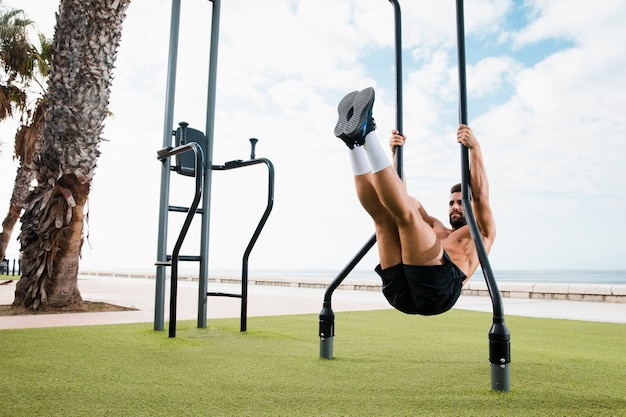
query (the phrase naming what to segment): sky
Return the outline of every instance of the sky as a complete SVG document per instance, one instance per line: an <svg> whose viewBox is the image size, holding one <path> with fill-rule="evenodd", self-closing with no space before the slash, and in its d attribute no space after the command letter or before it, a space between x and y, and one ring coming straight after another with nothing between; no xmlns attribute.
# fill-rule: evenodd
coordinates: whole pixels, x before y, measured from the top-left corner
<svg viewBox="0 0 626 417"><path fill-rule="evenodd" d="M626 151L624 107L626 100L626 3L620 0L573 3L567 0L469 0L465 2L468 120L481 143L490 185L490 199L497 225L497 238L490 254L492 269L626 269L626 258L621 240L626 231L618 211L626 205ZM276 173L274 209L250 257L250 269L295 270L324 269L340 271L373 234L373 224L356 199L346 146L332 134L337 118L336 105L347 92L371 86L377 91L374 112L379 138L384 146L396 122L393 6L389 1L377 0L229 0L221 3L213 164L249 157L251 136L259 139L255 155L272 160ZM163 0L133 0L128 10L116 64L110 100L111 117L106 119L101 152L89 200L89 218L80 266L82 270L155 270L161 165L155 154L163 146L166 83L171 2ZM455 1L402 1L403 123L408 140L404 150L404 167L409 193L419 199L430 214L446 222L450 185L460 181L461 163L455 132L459 122ZM240 269L242 254L265 208L268 176L264 165L212 174L209 269ZM174 120L205 130L209 48L212 2L187 0L182 3ZM0 123L0 213L8 208L16 166L11 156L15 123ZM41 32L52 38L58 1L4 0L5 6L23 9ZM174 176L170 203L188 206L193 196L192 179ZM195 220L181 254L199 254L199 223ZM168 240L170 252L183 216L172 213ZM356 267L370 271L377 263L376 247ZM19 252L16 229L8 251L9 258Z"/></svg>

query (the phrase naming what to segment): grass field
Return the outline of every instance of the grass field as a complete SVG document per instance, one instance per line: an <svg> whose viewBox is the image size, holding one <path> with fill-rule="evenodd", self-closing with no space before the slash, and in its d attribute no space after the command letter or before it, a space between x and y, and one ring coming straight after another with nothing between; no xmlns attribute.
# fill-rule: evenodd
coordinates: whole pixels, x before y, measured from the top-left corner
<svg viewBox="0 0 626 417"><path fill-rule="evenodd" d="M506 318L511 334L511 392L491 392L487 334L491 323L491 314L456 310L437 317L414 317L387 310L336 314L335 360L319 359L318 315L248 318L248 333L238 332L238 319L210 320L208 329L197 329L194 322L178 322L177 339L152 330L151 323L0 331L0 415L10 416L400 416L626 416L626 325L514 317Z"/></svg>

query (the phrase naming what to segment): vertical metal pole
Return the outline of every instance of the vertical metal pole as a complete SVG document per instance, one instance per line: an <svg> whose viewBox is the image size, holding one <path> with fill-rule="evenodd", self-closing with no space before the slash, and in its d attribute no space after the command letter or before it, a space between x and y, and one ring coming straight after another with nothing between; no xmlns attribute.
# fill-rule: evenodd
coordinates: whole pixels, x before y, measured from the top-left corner
<svg viewBox="0 0 626 417"><path fill-rule="evenodd" d="M375 233L361 249L336 277L327 288L324 296L323 307L320 313L319 318L320 358L325 359L332 359L335 331L335 317L332 307L332 295L335 290L375 244L377 242ZM402 80L402 52L401 29L401 12L398 0L389 0L392 4L394 8L395 42L396 86L396 127L401 133L403 130ZM403 176L403 158L402 147L396 147L396 170L401 179Z"/></svg>
<svg viewBox="0 0 626 417"><path fill-rule="evenodd" d="M164 123L162 147L166 148L171 146L172 141L173 119L175 94L178 47L181 0L172 0L168 65ZM157 262L166 262L168 216L170 173L170 158L165 158L162 162L158 233L157 252ZM166 270L166 265L158 265L156 272L155 307L154 330L164 330L164 309Z"/></svg>
<svg viewBox="0 0 626 417"><path fill-rule="evenodd" d="M400 5L397 0L390 0L394 8L395 36L395 55L396 77L396 128L402 135L403 131L403 107L402 84L403 80L402 69L402 38L401 15ZM396 170L401 179L403 177L403 146L397 146L395 157Z"/></svg>
<svg viewBox="0 0 626 417"><path fill-rule="evenodd" d="M509 376L510 352L510 334L504 322L504 317L502 301L481 237L479 229L475 219L470 200L470 175L469 150L461 144L462 180L462 199L466 220L476 247L478 256L492 301L493 311L493 324L489 332L489 358L491 365L491 386L494 391L509 391L510 387ZM463 0L456 0L459 85L460 89L459 116L461 124L467 124L468 119L467 112L467 96L466 89L464 22Z"/></svg>
<svg viewBox="0 0 626 417"><path fill-rule="evenodd" d="M209 253L210 213L213 155L214 126L217 68L218 49L219 39L219 27L221 0L212 0L213 5L211 29L209 70L208 79L207 107L206 112L206 131L207 143L205 159L204 184L203 200L202 205L203 211L201 229L201 258L199 283L197 328L206 328L207 314L207 299L208 285Z"/></svg>

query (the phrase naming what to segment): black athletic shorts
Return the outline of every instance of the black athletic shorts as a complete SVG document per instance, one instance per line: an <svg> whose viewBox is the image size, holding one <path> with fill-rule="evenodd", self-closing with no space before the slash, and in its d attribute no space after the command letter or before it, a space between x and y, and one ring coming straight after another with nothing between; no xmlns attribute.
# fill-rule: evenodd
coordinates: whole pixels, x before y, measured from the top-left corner
<svg viewBox="0 0 626 417"><path fill-rule="evenodd" d="M452 261L444 250L444 264L431 266L416 266L400 264L382 270L380 264L374 269L382 277L382 290L389 303L395 308L407 314L434 315L446 312L456 303L461 293L463 280L467 277Z"/></svg>

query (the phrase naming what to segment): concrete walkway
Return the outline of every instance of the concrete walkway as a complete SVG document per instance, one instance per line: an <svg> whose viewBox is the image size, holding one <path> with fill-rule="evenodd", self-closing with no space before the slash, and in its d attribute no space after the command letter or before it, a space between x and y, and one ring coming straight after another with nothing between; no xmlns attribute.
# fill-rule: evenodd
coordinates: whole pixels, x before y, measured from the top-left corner
<svg viewBox="0 0 626 417"><path fill-rule="evenodd" d="M10 329L149 322L154 323L155 289L155 279L126 278L99 276L80 277L79 288L84 300L104 302L139 309L134 311L95 313L50 314L0 317L0 329ZM510 315L605 322L626 323L626 303L616 303L513 298L503 298L504 313ZM249 289L248 306L248 317L261 316L319 313L322 307L325 289L282 286L250 285ZM332 301L334 312L391 309L380 291L335 290ZM180 281L178 288L177 320L197 320L198 282ZM240 299L211 296L208 301L207 318L240 317ZM490 297L463 295L454 308L487 312L492 312ZM7 285L0 285L0 305L11 304L14 298L15 282ZM238 293L241 287L235 284L209 283L209 291ZM165 323L169 317L169 279L165 301Z"/></svg>

